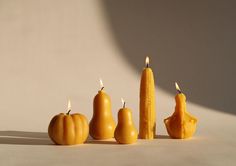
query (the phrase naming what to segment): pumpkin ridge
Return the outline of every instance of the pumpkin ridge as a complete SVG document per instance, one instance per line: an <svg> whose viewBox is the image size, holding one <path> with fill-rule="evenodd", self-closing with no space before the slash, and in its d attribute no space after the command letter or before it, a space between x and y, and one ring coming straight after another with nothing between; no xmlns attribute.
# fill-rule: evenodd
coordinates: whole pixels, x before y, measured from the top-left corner
<svg viewBox="0 0 236 166"><path fill-rule="evenodd" d="M72 117L74 126L73 129L75 134L74 137L74 142L77 143L78 143L77 138L79 138L77 132L78 134L78 124L77 124L79 121L80 120L76 118L79 118L77 114L73 114Z"/></svg>
<svg viewBox="0 0 236 166"><path fill-rule="evenodd" d="M86 117L82 115L79 115L84 118L81 118L82 122L81 120L82 124L82 128L84 129L86 126L87 120L86 122ZM83 134L82 137L82 141L85 141L86 139L86 134ZM83 131L83 132L87 131L87 129Z"/></svg>
<svg viewBox="0 0 236 166"><path fill-rule="evenodd" d="M84 125L83 124L83 118L81 118L81 115L78 115L79 121L79 133L78 131L79 134L78 135L80 139L79 138L79 142L83 142L83 131L84 133L83 129Z"/></svg>
<svg viewBox="0 0 236 166"><path fill-rule="evenodd" d="M65 120L66 120L66 116L63 116L62 127L63 125L63 132L62 136L63 134L63 139L62 140L63 144L66 144L67 141L66 138L67 140L66 135L66 131L65 133L66 129L66 125Z"/></svg>
<svg viewBox="0 0 236 166"><path fill-rule="evenodd" d="M54 143L56 143L55 139L53 137L53 131L55 130L53 130L55 122L57 119L56 120L57 116L54 116L49 125L48 130L48 134L50 138L51 138Z"/></svg>

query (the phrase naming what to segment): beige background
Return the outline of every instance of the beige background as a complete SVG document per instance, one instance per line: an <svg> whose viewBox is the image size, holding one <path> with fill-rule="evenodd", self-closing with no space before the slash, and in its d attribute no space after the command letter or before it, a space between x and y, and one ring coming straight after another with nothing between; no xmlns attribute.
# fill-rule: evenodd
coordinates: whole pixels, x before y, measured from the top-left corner
<svg viewBox="0 0 236 166"><path fill-rule="evenodd" d="M234 97L235 73L234 60L235 46L235 34L234 30L235 22L234 1L217 2L205 1L193 2L183 1L179 3L172 1L130 1L124 2L90 0L84 1L29 1L8 1L0 0L0 113L0 165L126 165L168 165L172 164L191 165L235 165L236 123ZM128 146L118 145L112 140L101 142L89 140L86 145L67 147L53 145L47 136L47 129L50 119L56 114L66 111L68 97L72 102L72 112L79 112L85 114L89 120L92 115L92 101L99 88L99 77L103 79L106 91L112 98L113 114L116 120L117 111L121 106L120 97L125 99L128 107L132 108L134 121L138 128L138 102L140 73L143 67L146 54L150 54L151 66L155 73L157 86L156 90L157 98L157 131L160 139L156 139L152 141L138 140L137 144ZM176 79L188 96L188 110L199 118L198 129L194 138L189 140L173 140L168 138L163 121L174 109L174 83Z"/></svg>

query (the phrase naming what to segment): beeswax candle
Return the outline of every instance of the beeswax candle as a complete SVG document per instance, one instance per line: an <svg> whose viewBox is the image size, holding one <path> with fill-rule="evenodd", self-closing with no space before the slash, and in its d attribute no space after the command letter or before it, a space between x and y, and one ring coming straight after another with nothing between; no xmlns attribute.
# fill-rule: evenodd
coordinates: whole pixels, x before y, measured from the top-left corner
<svg viewBox="0 0 236 166"><path fill-rule="evenodd" d="M170 137L179 139L183 139L191 137L195 133L196 127L197 119L189 113L187 112L186 107L186 97L181 91L177 83L175 83L176 89L178 92L178 93L175 97L176 104L174 113L173 114L173 115L165 119L164 122L166 126L167 131Z"/></svg>
<svg viewBox="0 0 236 166"><path fill-rule="evenodd" d="M118 122L117 126L115 130L115 135L114 135L117 142L121 144L131 144L136 142L137 140L137 131L134 125L132 118L132 114L130 109L126 107L125 108L125 103L123 99L122 98L123 108L120 109L118 113Z"/></svg>
<svg viewBox="0 0 236 166"><path fill-rule="evenodd" d="M140 113L139 132L139 137L142 139L152 139L155 137L156 129L156 121L155 102L155 87L154 78L152 70L149 66L149 59L150 58L146 57L146 67L143 69L141 78L140 91L140 103L139 105L140 109Z"/></svg>
<svg viewBox="0 0 236 166"><path fill-rule="evenodd" d="M101 78L100 80L101 90L99 90L97 95L94 97L93 106L93 116L90 122L90 126L89 124L90 129L89 134L95 139L105 139L112 138L114 137L115 123L115 122L112 115L111 106L111 101L109 95L104 92L104 88Z"/></svg>

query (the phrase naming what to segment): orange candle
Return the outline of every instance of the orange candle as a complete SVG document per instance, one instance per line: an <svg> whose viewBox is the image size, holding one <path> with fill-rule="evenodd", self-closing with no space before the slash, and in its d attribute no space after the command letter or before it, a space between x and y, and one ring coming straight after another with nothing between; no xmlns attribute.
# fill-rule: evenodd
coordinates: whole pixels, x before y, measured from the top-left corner
<svg viewBox="0 0 236 166"><path fill-rule="evenodd" d="M136 142L137 140L137 131L135 127L133 122L132 117L131 109L125 107L125 103L123 99L122 98L123 108L120 109L118 113L118 122L117 126L115 130L115 138L118 143L125 144L131 144Z"/></svg>
<svg viewBox="0 0 236 166"><path fill-rule="evenodd" d="M93 137L95 139L105 139L112 138L114 137L115 123L114 119L112 115L111 106L111 101L109 96L105 93L103 83L101 79L100 80L101 90L99 90L97 95L94 97L93 106L93 116L90 122L90 130L89 132L92 138Z"/></svg>
<svg viewBox="0 0 236 166"><path fill-rule="evenodd" d="M152 139L155 137L156 129L156 120L155 101L155 87L154 78L152 70L149 66L149 59L150 58L146 57L146 66L143 70L141 78L140 91L140 113L139 132L139 137L142 139Z"/></svg>
<svg viewBox="0 0 236 166"><path fill-rule="evenodd" d="M176 104L174 113L169 117L164 120L164 122L166 126L167 131L170 137L174 138L183 139L191 137L195 133L196 129L197 118L194 117L194 116L187 112L186 107L186 97L182 92L179 87L177 83L175 83L175 86L178 93L175 97Z"/></svg>

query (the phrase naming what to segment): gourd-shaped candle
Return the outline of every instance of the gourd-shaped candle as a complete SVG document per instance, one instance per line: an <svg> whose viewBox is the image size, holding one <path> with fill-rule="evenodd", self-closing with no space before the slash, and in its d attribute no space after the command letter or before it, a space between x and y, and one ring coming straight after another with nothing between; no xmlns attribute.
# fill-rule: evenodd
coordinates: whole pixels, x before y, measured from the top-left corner
<svg viewBox="0 0 236 166"><path fill-rule="evenodd" d="M67 114L61 113L53 117L49 125L48 130L48 134L51 139L55 144L60 145L70 145L81 144L85 142L88 136L89 131L89 127L87 119L84 115L78 113L72 114L70 114L71 108L70 99L68 102L68 110Z"/></svg>
<svg viewBox="0 0 236 166"><path fill-rule="evenodd" d="M154 78L152 70L149 66L149 59L150 58L146 57L146 67L143 69L142 74L140 88L140 106L139 104L140 109L140 113L139 130L139 137L142 139L152 139L155 137L156 127L156 121L155 102L155 89Z"/></svg>
<svg viewBox="0 0 236 166"><path fill-rule="evenodd" d="M104 92L104 88L102 80L100 79L101 90L99 90L97 95L95 97L93 103L93 116L90 122L89 128L90 128L89 132L92 138L100 140L101 139L107 139L112 138L114 137L115 123L115 122L112 115L111 106L111 101L109 96Z"/></svg>
<svg viewBox="0 0 236 166"><path fill-rule="evenodd" d="M184 94L181 91L177 83L175 83L176 89L178 92L178 93L175 97L176 104L175 109L175 111L172 116L169 117L163 120L166 126L167 131L170 137L179 139L183 139L187 138L192 137L195 132L196 128L197 119L189 113L187 112L186 107L186 98Z"/></svg>
<svg viewBox="0 0 236 166"><path fill-rule="evenodd" d="M123 108L120 109L118 113L118 122L117 126L115 130L115 135L114 135L117 142L121 144L131 144L136 142L137 140L137 131L133 123L131 110L130 109L125 107L125 103L123 99L122 98Z"/></svg>

